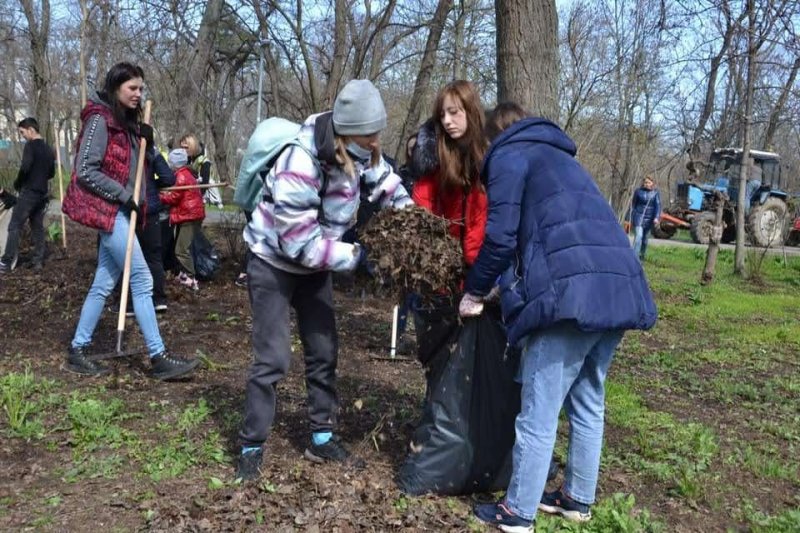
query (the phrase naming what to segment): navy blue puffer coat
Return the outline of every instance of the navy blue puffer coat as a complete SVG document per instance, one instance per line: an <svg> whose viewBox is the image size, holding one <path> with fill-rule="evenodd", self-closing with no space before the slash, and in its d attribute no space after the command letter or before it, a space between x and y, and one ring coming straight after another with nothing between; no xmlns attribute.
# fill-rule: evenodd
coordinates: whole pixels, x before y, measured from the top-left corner
<svg viewBox="0 0 800 533"><path fill-rule="evenodd" d="M510 343L515 343L527 335L562 321L575 321L580 329L590 331L649 329L656 321L657 311L642 268L612 210L589 174L574 158L576 148L572 140L550 121L539 118L528 118L515 123L497 137L487 152L482 174L488 189L489 211L485 237L481 250L467 277L464 291L484 296L492 287L500 274L501 303Z"/></svg>

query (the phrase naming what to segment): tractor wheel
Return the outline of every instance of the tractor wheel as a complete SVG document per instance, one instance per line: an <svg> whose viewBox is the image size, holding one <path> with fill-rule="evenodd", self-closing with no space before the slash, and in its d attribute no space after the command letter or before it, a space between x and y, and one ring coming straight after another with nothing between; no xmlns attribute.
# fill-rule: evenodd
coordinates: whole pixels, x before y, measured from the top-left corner
<svg viewBox="0 0 800 533"><path fill-rule="evenodd" d="M694 242L700 244L707 244L709 243L714 224L715 217L714 213L708 212L703 212L694 216L691 223L690 232L691 237Z"/></svg>
<svg viewBox="0 0 800 533"><path fill-rule="evenodd" d="M770 197L762 204L752 208L748 217L747 232L751 239L754 245L761 247L778 246L783 243L787 224L788 209L786 203L782 200L776 197Z"/></svg>
<svg viewBox="0 0 800 533"><path fill-rule="evenodd" d="M673 237L677 231L677 227L673 225L659 224L653 225L652 230L652 234L655 238L662 239L669 239Z"/></svg>

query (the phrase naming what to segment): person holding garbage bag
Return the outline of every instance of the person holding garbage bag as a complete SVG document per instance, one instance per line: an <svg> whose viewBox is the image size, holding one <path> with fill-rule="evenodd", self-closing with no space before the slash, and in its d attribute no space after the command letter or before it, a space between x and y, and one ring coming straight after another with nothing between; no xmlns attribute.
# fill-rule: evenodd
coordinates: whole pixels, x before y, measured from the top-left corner
<svg viewBox="0 0 800 533"><path fill-rule="evenodd" d="M398 486L405 494L463 494L504 489L510 476L510 453L514 438L514 420L519 404L519 386L514 382L516 359L506 355L506 336L496 303L481 319L463 325L459 322L455 294L439 294L415 305L415 321L419 359L425 367L427 385L422 414L410 442L410 451L397 475ZM414 185L413 198L416 204L449 221L448 234L459 242L465 267L469 268L477 256L483 239L487 213L487 194L480 178L480 166L488 145L484 131L484 114L475 85L463 80L456 80L444 86L436 96L432 116L421 128L411 157L414 168L424 173Z"/></svg>
<svg viewBox="0 0 800 533"><path fill-rule="evenodd" d="M352 80L346 84L335 99L333 111L312 115L305 121L296 138L282 148L276 160L263 173L263 188L251 222L245 227L244 236L252 254L247 267L249 297L253 319L252 341L254 358L247 381L244 420L240 435L242 446L236 476L240 481L259 477L264 445L268 438L275 414L277 383L286 375L291 358L290 306L296 313L299 333L304 349L311 437L304 456L314 462L336 462L357 465L361 462L352 457L334 433L338 408L336 391L337 341L332 294L332 271L353 271L366 255L359 245L343 243L340 239L352 223L359 206L361 189L365 187L369 201L378 203L383 207L405 207L413 201L381 155L379 135L386 126L386 112L379 92L369 80Z"/></svg>
<svg viewBox="0 0 800 533"><path fill-rule="evenodd" d="M144 213L146 208L141 204L146 194L143 186L140 199L133 198L140 137L147 139L147 144L153 146L152 130L147 124L139 123L144 79L143 71L139 66L128 63L117 63L107 73L103 89L92 95L81 113L81 125L71 180L61 208L72 220L99 231L98 263L94 278L82 308L79 321L68 351L65 369L75 373L91 376L108 374L108 368L90 359L90 348L93 334L104 308L105 301L123 274L131 212ZM152 297L153 281L138 241L133 239L130 286L136 318L145 340L151 363L151 377L162 380L176 379L192 373L200 361L184 359L171 354L166 348L160 335Z"/></svg>
<svg viewBox="0 0 800 533"><path fill-rule="evenodd" d="M522 385L521 410L516 419L516 439L513 452L513 473L505 496L500 502L476 505L474 512L479 519L508 532L532 531L537 509L577 521L589 520L595 497L603 434L604 382L616 348L626 329L650 329L658 315L644 272L611 208L586 170L575 160L576 144L553 123L543 118L528 117L517 104L499 104L488 121L492 141L481 172L488 189L489 205L484 244L466 279L465 292L459 307L462 318L480 315L484 301L500 274L500 299L509 342L522 348L519 376ZM563 485L558 491L543 493L562 405L569 421L569 449Z"/></svg>

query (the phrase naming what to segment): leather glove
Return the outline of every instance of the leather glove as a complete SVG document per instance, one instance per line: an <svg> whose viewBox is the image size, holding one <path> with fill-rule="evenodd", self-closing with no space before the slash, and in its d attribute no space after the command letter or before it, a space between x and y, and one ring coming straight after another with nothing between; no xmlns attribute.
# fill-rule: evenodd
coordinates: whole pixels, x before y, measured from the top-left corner
<svg viewBox="0 0 800 533"><path fill-rule="evenodd" d="M466 293L462 298L459 305L459 315L464 318L469 317L478 317L482 312L484 307L483 298Z"/></svg>
<svg viewBox="0 0 800 533"><path fill-rule="evenodd" d="M139 123L139 136L146 140L146 148L148 151L154 147L154 133L153 128L149 125L145 123Z"/></svg>
<svg viewBox="0 0 800 533"><path fill-rule="evenodd" d="M402 183L402 179L397 175L393 173L389 173L380 184L381 185L376 186L368 198L369 202L379 202L383 200L385 196L392 197L398 186Z"/></svg>
<svg viewBox="0 0 800 533"><path fill-rule="evenodd" d="M139 215L141 214L140 208L134 201L133 197L131 197L123 204L129 211L130 212L136 212L138 216Z"/></svg>

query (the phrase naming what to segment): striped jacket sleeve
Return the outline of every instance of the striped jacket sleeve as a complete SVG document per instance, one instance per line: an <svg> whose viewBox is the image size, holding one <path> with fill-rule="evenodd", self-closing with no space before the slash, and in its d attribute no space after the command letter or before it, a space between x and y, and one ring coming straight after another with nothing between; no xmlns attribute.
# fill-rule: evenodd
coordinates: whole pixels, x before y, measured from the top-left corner
<svg viewBox="0 0 800 533"><path fill-rule="evenodd" d="M322 177L317 166L306 151L296 146L290 146L280 155L273 168L273 181L271 185L271 193L274 206L274 228L281 251L291 259L308 268L318 270L346 271L354 269L358 261L358 250L353 245L324 237L319 222L321 203L320 193L322 185Z"/></svg>
<svg viewBox="0 0 800 533"><path fill-rule="evenodd" d="M393 171L391 167L382 156L380 160L376 166L366 169L362 175L362 182L366 188L368 196L372 196L376 189L380 192L380 203L381 207L389 207L402 208L413 204L414 203L409 194L402 185L402 178Z"/></svg>

